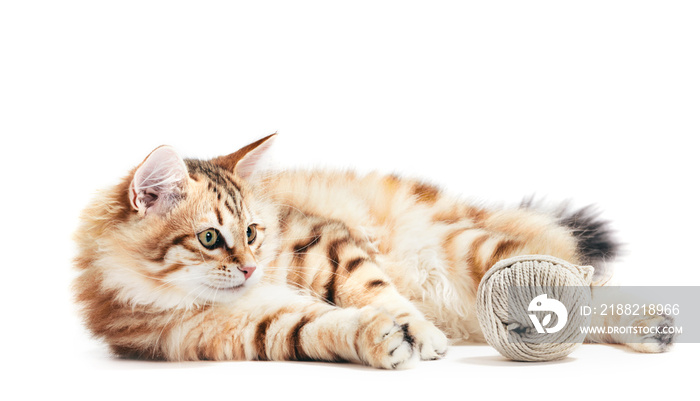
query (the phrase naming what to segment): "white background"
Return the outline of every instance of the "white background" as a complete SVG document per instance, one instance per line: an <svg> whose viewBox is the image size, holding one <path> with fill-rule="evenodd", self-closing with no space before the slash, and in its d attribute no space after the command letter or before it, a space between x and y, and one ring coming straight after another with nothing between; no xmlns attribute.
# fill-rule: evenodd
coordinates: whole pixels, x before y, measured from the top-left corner
<svg viewBox="0 0 700 401"><path fill-rule="evenodd" d="M79 212L97 189L114 183L156 146L168 142L185 156L203 158L229 153L251 141L276 131L280 133L273 155L279 166L319 166L395 172L429 179L456 193L490 204L512 205L532 193L551 201L571 200L575 206L597 203L627 246L615 280L626 285L700 285L698 188L700 113L700 11L696 2L594 1L386 2L382 1L320 2L47 1L26 1L0 3L0 114L3 228L2 233L2 365L8 368L0 392L68 396L74 399L203 399L298 398L459 397L603 397L611 393L662 396L691 385L700 346L682 344L664 355L637 355L616 347L584 346L563 362L547 364L507 363L489 346L453 347L445 361L424 363L411 372L383 372L349 365L245 362L173 364L115 360L82 330L70 299L71 259L75 252L70 240Z"/></svg>

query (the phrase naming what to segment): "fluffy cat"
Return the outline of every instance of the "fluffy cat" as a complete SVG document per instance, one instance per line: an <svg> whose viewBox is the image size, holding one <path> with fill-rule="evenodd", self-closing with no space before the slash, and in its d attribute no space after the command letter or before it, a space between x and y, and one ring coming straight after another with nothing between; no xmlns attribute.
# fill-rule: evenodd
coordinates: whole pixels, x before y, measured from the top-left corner
<svg viewBox="0 0 700 401"><path fill-rule="evenodd" d="M502 259L521 254L546 254L599 268L615 256L616 246L606 226L585 210L567 215L541 213L528 205L512 210L491 210L467 204L426 183L380 174L361 175L323 171L287 171L254 175L258 160L271 143L271 135L226 156L207 161L183 159L170 147L158 147L116 186L100 194L82 215L82 223L75 237L80 250L75 263L80 272L74 287L87 327L119 356L173 360L296 360L349 361L387 369L412 367L419 359L438 359L445 354L449 341L484 341L474 311L477 285L487 269ZM629 345L642 352L664 351L670 340L658 338ZM623 338L589 338L593 341L622 342Z"/></svg>

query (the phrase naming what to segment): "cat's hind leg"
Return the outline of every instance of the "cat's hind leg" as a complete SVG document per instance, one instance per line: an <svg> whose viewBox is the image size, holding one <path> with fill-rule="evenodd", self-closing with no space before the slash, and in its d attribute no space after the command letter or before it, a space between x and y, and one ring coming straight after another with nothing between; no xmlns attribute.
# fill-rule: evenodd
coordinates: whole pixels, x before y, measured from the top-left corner
<svg viewBox="0 0 700 401"><path fill-rule="evenodd" d="M665 305L659 305L661 309L656 309L657 305L647 302L639 296L633 296L618 287L593 287L592 288L593 305L596 309L596 313L592 314L591 328L585 342L596 343L602 343L623 344L635 351L646 353L658 353L668 351L675 340L675 320L668 304L667 310L662 310Z"/></svg>
<svg viewBox="0 0 700 401"><path fill-rule="evenodd" d="M605 271L607 261L614 259L618 248L607 225L586 209L566 215L541 213L527 208L492 212L475 221L472 230L465 230L462 239L470 240L462 257L466 261L468 274L473 280L473 285L477 286L486 271L500 260L515 256L531 254L551 255L576 264L591 264L596 270L592 292L594 305L644 304L644 302L624 302L620 299L610 299L609 293L596 285L607 275ZM586 342L623 344L638 352L662 352L668 349L676 337L667 330L675 321L669 314L641 314L637 315L609 314L607 316L593 315L591 327L599 327L603 332L587 334Z"/></svg>

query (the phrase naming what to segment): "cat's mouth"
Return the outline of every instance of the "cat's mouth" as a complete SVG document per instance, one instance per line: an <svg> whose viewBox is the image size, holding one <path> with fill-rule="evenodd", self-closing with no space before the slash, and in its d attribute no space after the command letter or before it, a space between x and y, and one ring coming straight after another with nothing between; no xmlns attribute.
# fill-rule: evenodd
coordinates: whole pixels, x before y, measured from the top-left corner
<svg viewBox="0 0 700 401"><path fill-rule="evenodd" d="M232 292L236 291L244 287L245 283L245 282L242 283L237 285L217 286L209 284L205 284L205 286L209 288L217 291Z"/></svg>

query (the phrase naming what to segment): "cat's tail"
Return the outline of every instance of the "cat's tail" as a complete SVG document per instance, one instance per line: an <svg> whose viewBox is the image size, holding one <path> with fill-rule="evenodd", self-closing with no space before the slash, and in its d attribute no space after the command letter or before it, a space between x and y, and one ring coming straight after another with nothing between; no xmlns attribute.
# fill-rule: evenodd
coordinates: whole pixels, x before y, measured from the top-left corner
<svg viewBox="0 0 700 401"><path fill-rule="evenodd" d="M610 222L601 218L601 212L593 205L572 211L569 205L565 203L556 208L547 210L547 212L553 214L561 225L569 229L578 242L577 248L581 263L595 267L594 281L604 281L612 275L612 262L620 255L622 246L616 237L615 232L612 228ZM535 204L532 198L525 198L520 207L539 210L547 209L540 204Z"/></svg>

